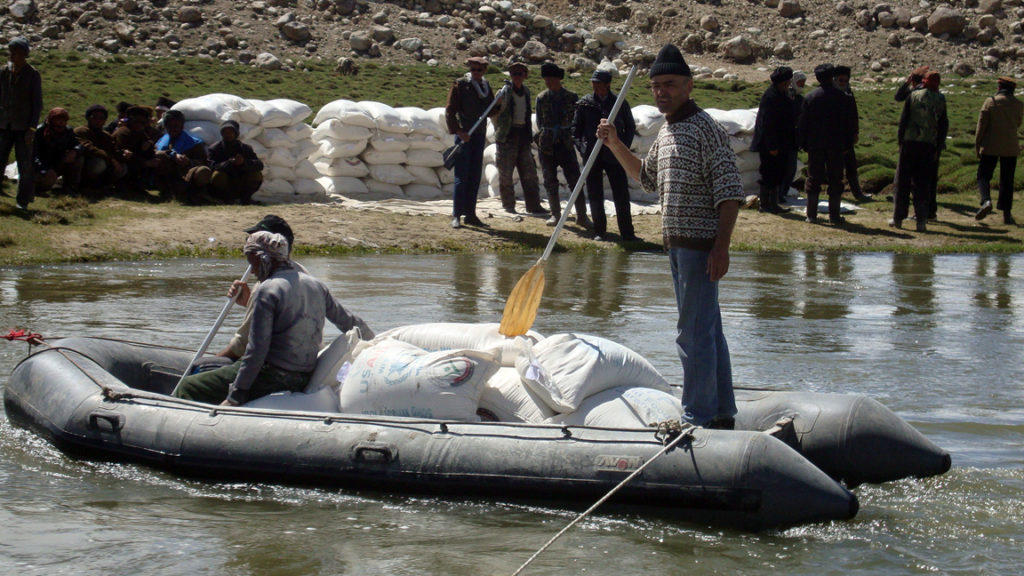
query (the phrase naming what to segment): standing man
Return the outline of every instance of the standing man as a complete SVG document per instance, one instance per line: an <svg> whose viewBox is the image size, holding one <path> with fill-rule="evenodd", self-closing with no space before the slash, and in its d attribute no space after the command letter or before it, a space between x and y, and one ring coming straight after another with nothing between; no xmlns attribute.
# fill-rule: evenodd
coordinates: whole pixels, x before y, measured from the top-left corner
<svg viewBox="0 0 1024 576"><path fill-rule="evenodd" d="M940 76L937 71L929 71L924 78L925 89L912 92L905 102L898 129L899 155L899 177L894 203L893 217L888 224L895 228L901 228L902 222L908 215L912 184L917 232L926 232L926 219L932 206L930 196L932 180L940 152L944 148L948 125L945 97L939 92Z"/></svg>
<svg viewBox="0 0 1024 576"><path fill-rule="evenodd" d="M808 153L808 177L805 184L805 191L807 199L806 222L817 224L818 201L823 182L827 182L828 190L829 221L834 225L843 225L845 221L840 214L842 188L843 154L846 149L851 148L856 130L856 116L849 98L834 85L834 68L830 63L816 66L814 73L820 86L805 97L798 124L798 139L800 147Z"/></svg>
<svg viewBox="0 0 1024 576"><path fill-rule="evenodd" d="M732 429L737 410L733 391L730 356L723 330L718 298L718 282L728 272L731 237L744 191L728 136L722 128L690 98L693 82L690 70L677 46L665 45L649 71L655 104L667 118L648 154L643 160L632 154L606 121L601 122L598 134L631 176L639 181L647 191L659 193L662 207L664 244L669 253L679 315L677 345L683 368L684 386L682 398L683 420L703 427Z"/></svg>
<svg viewBox="0 0 1024 576"><path fill-rule="evenodd" d="M19 36L8 42L9 62L0 69L0 156L5 166L13 147L18 169L18 183L16 206L19 210L25 210L34 199L33 139L42 109L41 77L37 70L28 63L29 45L27 39ZM0 184L4 176L0 173Z"/></svg>
<svg viewBox="0 0 1024 576"><path fill-rule="evenodd" d="M227 120L221 124L220 131L222 140L212 145L209 151L210 166L212 170L211 189L218 198L226 203L247 205L252 204L252 196L262 186L264 165L251 146L239 140L240 126L235 120Z"/></svg>
<svg viewBox="0 0 1024 576"><path fill-rule="evenodd" d="M601 150L587 177L587 192L594 224L595 241L604 241L607 237L607 219L604 207L603 177L606 173L612 190L620 236L623 241L638 241L632 222L627 173L610 150ZM593 92L580 99L576 108L573 127L574 138L583 157L588 158L597 141L596 130L601 120L608 117L617 97L610 89L611 74L603 70L596 70L591 77ZM636 127L629 103L624 100L614 122L618 132L617 137L629 148L636 133Z"/></svg>
<svg viewBox="0 0 1024 576"><path fill-rule="evenodd" d="M844 172L852 194L856 200L861 201L871 200L872 195L862 193L859 181L858 167L855 152L855 146L859 139L859 117L855 97L850 86L851 68L847 66L835 66L835 86L850 98L855 122L853 138L849 148L845 149L843 156Z"/></svg>
<svg viewBox="0 0 1024 576"><path fill-rule="evenodd" d="M980 160L977 172L977 184L980 196L981 206L975 216L976 220L982 220L993 210L990 195L990 183L997 161L1000 169L997 208L1003 211L1004 224L1016 224L1011 214L1015 169L1019 148L1017 133L1020 127L1024 113L1024 103L1014 97L1016 82L1011 78L1004 76L997 79L997 93L985 101L980 111L975 136L975 149Z"/></svg>
<svg viewBox="0 0 1024 576"><path fill-rule="evenodd" d="M511 78L511 87L496 105L497 114L494 118L496 149L496 161L499 174L499 191L502 204L505 211L512 214L516 213L516 201L513 180L513 170L518 171L523 194L526 211L531 214L548 214L540 203L539 192L539 182L531 148L532 144L531 93L524 83L528 73L528 68L523 62L513 62L508 68Z"/></svg>
<svg viewBox="0 0 1024 576"><path fill-rule="evenodd" d="M570 190L574 189L580 176L580 169L572 137L572 126L575 107L579 99L577 94L566 89L561 84L566 72L555 64L548 62L541 65L541 74L547 89L538 95L536 103L536 120L539 132L538 137L539 158L551 216L545 223L549 226L555 226L561 217L561 209L557 176L557 170L560 166ZM586 228L592 227L587 217L585 193L577 194L575 205L577 224Z"/></svg>
<svg viewBox="0 0 1024 576"><path fill-rule="evenodd" d="M799 147L795 145L786 155L785 162L785 173L778 191L778 201L780 205L787 203L787 198L797 172ZM789 88L789 94L793 111L793 118L794 124L793 129L795 134L804 99L803 92L806 82L806 74L798 70L793 73Z"/></svg>
<svg viewBox="0 0 1024 576"><path fill-rule="evenodd" d="M481 57L472 57L467 60L469 73L455 81L449 91L445 112L446 121L449 133L456 135L456 144L463 141L464 145L454 167L453 218L451 222L452 228L461 228L460 217L469 226L487 227L476 215L476 202L482 174L483 154L486 143L486 130L481 126L471 137L469 131L494 99L494 94L484 75L489 65L488 59Z"/></svg>
<svg viewBox="0 0 1024 576"><path fill-rule="evenodd" d="M790 152L796 150L796 123L789 88L793 75L792 69L786 66L779 66L770 75L771 84L762 96L758 108L750 150L759 154L760 189L759 187L760 211L776 214L790 211L778 204L778 191L785 176L787 167L786 162Z"/></svg>

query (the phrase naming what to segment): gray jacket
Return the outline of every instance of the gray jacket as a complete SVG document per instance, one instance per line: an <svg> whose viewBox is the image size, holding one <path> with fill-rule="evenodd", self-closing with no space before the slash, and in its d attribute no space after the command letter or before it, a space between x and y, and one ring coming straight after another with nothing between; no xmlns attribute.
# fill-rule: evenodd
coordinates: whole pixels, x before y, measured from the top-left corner
<svg viewBox="0 0 1024 576"><path fill-rule="evenodd" d="M254 300L249 342L241 359L241 365L237 376L230 388L228 397L243 403L251 386L263 365L268 363L278 368L293 372L308 373L315 369L325 318L345 332L359 325L365 338L372 338L373 334L363 320L347 311L330 293L327 287L317 279L288 265L282 265L257 286L250 298Z"/></svg>

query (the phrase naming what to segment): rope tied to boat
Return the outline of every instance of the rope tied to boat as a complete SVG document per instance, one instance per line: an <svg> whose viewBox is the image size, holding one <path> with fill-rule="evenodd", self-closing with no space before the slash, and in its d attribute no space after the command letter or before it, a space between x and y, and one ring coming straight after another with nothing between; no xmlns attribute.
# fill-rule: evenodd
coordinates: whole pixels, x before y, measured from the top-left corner
<svg viewBox="0 0 1024 576"><path fill-rule="evenodd" d="M19 329L17 330L11 329L8 334L0 336L0 338L3 338L9 341L24 341L30 345L41 345L43 342L43 338L40 334L36 333L27 332L23 329Z"/></svg>
<svg viewBox="0 0 1024 576"><path fill-rule="evenodd" d="M664 446L659 452L640 466L589 508L578 516L561 530L546 543L511 575L517 576L541 554L551 546L554 542L575 525L589 515L637 476L649 465L654 462L681 442L693 438L692 431L698 427L688 423L673 420L657 423L655 436Z"/></svg>

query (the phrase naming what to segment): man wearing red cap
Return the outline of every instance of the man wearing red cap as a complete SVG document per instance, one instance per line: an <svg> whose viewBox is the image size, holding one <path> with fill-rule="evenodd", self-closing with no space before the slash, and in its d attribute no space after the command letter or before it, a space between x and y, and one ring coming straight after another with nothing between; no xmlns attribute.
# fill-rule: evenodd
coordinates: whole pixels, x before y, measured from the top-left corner
<svg viewBox="0 0 1024 576"><path fill-rule="evenodd" d="M899 229L908 213L911 194L913 198L917 232L926 232L926 220L932 207L929 192L939 154L944 149L948 126L945 97L939 92L940 78L938 71L929 71L924 78L924 90L913 91L905 102L899 125L898 140L900 146L898 183L894 200L894 213L888 225Z"/></svg>
<svg viewBox="0 0 1024 576"><path fill-rule="evenodd" d="M629 175L640 182L646 191L659 193L661 199L664 243L669 253L679 316L676 343L683 368L682 419L686 422L711 428L733 428L737 410L733 391L730 354L723 330L718 297L718 282L728 272L731 237L744 193L734 153L725 130L689 98L694 85L690 70L677 47L665 45L649 71L652 92L657 106L666 119L646 157L641 159L631 153L606 120L601 121L597 134L614 154Z"/></svg>
<svg viewBox="0 0 1024 576"><path fill-rule="evenodd" d="M998 78L998 90L996 95L986 99L980 111L975 136L975 150L980 160L977 172L977 184L982 205L974 217L980 221L992 211L990 192L990 183L997 161L1000 168L997 205L997 209L1002 210L1005 224L1016 224L1011 213L1016 161L1020 150L1017 133L1020 127L1024 113L1024 103L1014 97L1016 82L1011 78L1004 76Z"/></svg>

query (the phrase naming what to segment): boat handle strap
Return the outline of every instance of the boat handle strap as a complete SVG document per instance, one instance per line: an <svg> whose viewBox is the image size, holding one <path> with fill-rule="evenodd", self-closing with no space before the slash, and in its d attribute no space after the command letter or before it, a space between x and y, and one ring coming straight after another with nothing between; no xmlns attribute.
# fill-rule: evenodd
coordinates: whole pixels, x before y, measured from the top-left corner
<svg viewBox="0 0 1024 576"><path fill-rule="evenodd" d="M116 432L120 431L124 424L124 416L118 413L100 412L92 412L89 416L89 424L91 428L108 432ZM101 426L102 421L106 423L109 429L105 430Z"/></svg>
<svg viewBox="0 0 1024 576"><path fill-rule="evenodd" d="M379 443L359 443L354 450L354 456L356 461L391 463L395 456L391 445Z"/></svg>

